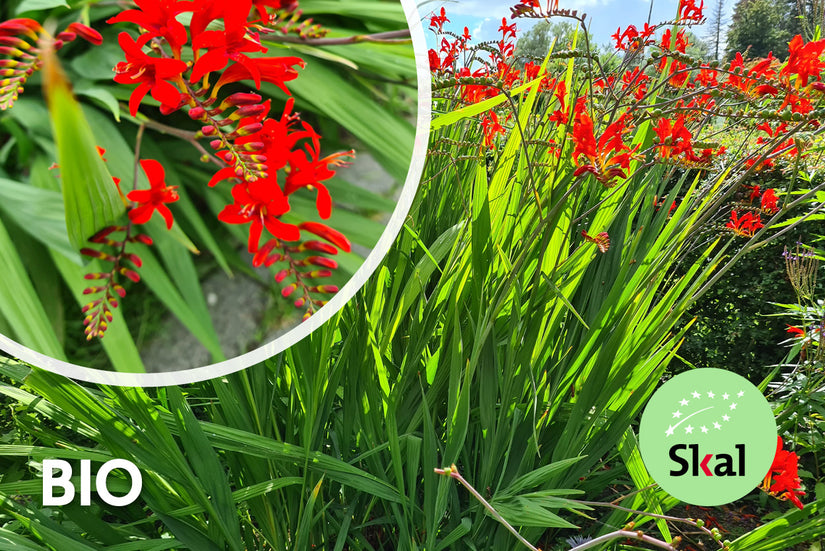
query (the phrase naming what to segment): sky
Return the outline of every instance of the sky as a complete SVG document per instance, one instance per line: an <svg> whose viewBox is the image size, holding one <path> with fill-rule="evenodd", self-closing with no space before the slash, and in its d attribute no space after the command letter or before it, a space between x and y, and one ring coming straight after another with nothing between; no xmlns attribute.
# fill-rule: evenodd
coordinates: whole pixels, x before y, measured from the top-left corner
<svg viewBox="0 0 825 551"><path fill-rule="evenodd" d="M611 42L610 35L615 33L619 26L623 29L632 24L641 27L648 19L652 3L652 12L651 23L657 23L675 18L679 0L559 0L559 9L574 9L587 14L587 23L594 42L601 45ZM418 0L419 13L424 18L444 6L450 21L444 28L460 34L465 26L469 29L474 42L500 39L498 28L501 24L502 17L508 17L508 24L514 22L509 19L510 13L509 7L516 4L519 0ZM518 29L523 33L539 20L516 19ZM725 0L726 19L730 20L736 0ZM701 37L706 34L707 24L701 27L694 27L693 32ZM705 16L709 16L711 10L709 6L715 0L705 0ZM428 44L433 48L434 42L434 33L427 31Z"/></svg>

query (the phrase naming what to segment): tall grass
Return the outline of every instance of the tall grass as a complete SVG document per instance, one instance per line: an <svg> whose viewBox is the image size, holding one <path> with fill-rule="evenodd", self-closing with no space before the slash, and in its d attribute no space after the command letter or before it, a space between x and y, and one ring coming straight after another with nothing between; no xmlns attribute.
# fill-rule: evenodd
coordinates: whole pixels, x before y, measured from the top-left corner
<svg viewBox="0 0 825 551"><path fill-rule="evenodd" d="M543 122L558 105L534 86L504 93L471 112L449 93L437 101L430 156L415 205L393 248L363 290L336 318L282 355L240 373L182 388L136 389L85 386L8 360L0 371L13 382L0 388L10 402L19 433L0 451L5 457L0 545L31 549L148 549L515 550L522 544L459 487L433 470L452 464L529 540L548 550L582 526L593 536L635 519L640 527L671 538L666 524L648 528L651 518L618 510L602 516L575 499L613 499L617 481L640 490L622 505L655 513L668 509L675 501L650 485L636 447L634 420L661 379L687 328L673 330L692 302L751 245L758 244L767 228L746 241L722 232L712 224L738 186L743 172L730 165L712 173L634 159L628 178L610 189L589 177L575 177L564 129ZM116 509L97 502L93 508L40 508L40 463L45 458L129 458L145 473L143 498L131 507ZM822 495L802 510L791 512L733 543L731 549L781 549L822 532ZM513 125L496 151L488 151L474 116L498 103ZM632 133L632 143L647 151L654 142L650 122L640 122ZM580 236L608 231L611 243L606 253ZM578 80L572 60L547 67ZM547 148L550 138L562 146L559 158ZM659 208L679 198L676 209Z"/></svg>

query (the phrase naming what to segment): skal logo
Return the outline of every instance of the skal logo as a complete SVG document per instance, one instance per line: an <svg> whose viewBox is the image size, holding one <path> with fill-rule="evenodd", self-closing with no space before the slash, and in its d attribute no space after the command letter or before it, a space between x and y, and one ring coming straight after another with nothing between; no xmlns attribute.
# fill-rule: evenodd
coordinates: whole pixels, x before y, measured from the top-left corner
<svg viewBox="0 0 825 551"><path fill-rule="evenodd" d="M672 378L655 392L642 415L640 430L640 447L643 460L650 474L663 489L673 496L687 503L709 506L732 502L744 496L756 487L769 470L775 453L777 432L773 412L761 392L745 378L726 370L708 368L689 371Z"/></svg>
<svg viewBox="0 0 825 551"><path fill-rule="evenodd" d="M114 459L103 464L95 476L95 489L100 498L106 503L112 506L125 506L131 504L139 497L142 487L142 477L138 468L132 463L123 459ZM65 460L47 459L43 461L43 506L62 506L70 503L75 499L76 489L72 479L72 465ZM92 481L90 460L80 460L80 506L91 506L91 489ZM115 469L122 469L127 473L131 486L127 493L122 496L113 495L109 490L108 485L109 476ZM62 488L62 495L55 496L55 488Z"/></svg>

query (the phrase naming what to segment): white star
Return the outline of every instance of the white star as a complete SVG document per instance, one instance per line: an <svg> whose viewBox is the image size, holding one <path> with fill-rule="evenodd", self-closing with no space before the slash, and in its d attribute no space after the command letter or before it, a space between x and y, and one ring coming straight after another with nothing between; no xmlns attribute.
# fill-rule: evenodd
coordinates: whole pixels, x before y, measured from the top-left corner
<svg viewBox="0 0 825 551"><path fill-rule="evenodd" d="M707 394L708 397L711 398L715 398L715 394L711 391L710 390Z"/></svg>
<svg viewBox="0 0 825 551"><path fill-rule="evenodd" d="M685 399L683 399L680 401L680 405L685 406L687 406L689 403L689 401Z"/></svg>
<svg viewBox="0 0 825 551"><path fill-rule="evenodd" d="M735 410L737 406L737 404L735 402L730 405L730 410Z"/></svg>
<svg viewBox="0 0 825 551"><path fill-rule="evenodd" d="M741 397L740 398L744 395L744 391L740 391L737 393L737 397Z"/></svg>
<svg viewBox="0 0 825 551"><path fill-rule="evenodd" d="M701 428L702 433L708 433L708 429L707 427L703 425Z"/></svg>
<svg viewBox="0 0 825 551"><path fill-rule="evenodd" d="M695 391L692 394L693 398L695 399L699 399L701 396L701 394L699 392Z"/></svg>
<svg viewBox="0 0 825 551"><path fill-rule="evenodd" d="M677 410L678 411L673 412L673 417L678 419L679 418L680 418L682 414L681 412Z"/></svg>
<svg viewBox="0 0 825 551"><path fill-rule="evenodd" d="M722 428L720 424L718 422L714 422L713 424L715 429L720 430Z"/></svg>
<svg viewBox="0 0 825 551"><path fill-rule="evenodd" d="M674 428L671 424L666 431L666 436L670 436L673 435L675 426Z"/></svg>
<svg viewBox="0 0 825 551"><path fill-rule="evenodd" d="M685 427L685 433L688 434L692 434L693 430L693 428L691 425L687 425L689 426Z"/></svg>
<svg viewBox="0 0 825 551"><path fill-rule="evenodd" d="M724 400L728 400L729 399L729 395L728 393L724 393L722 396Z"/></svg>
<svg viewBox="0 0 825 551"><path fill-rule="evenodd" d="M725 421L729 421L730 419L728 415L723 415L722 418Z"/></svg>

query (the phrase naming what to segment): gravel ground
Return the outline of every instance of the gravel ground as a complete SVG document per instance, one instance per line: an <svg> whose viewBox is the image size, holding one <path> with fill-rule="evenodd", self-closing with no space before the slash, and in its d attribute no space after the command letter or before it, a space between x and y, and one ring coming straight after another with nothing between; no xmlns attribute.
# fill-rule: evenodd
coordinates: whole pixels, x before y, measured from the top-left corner
<svg viewBox="0 0 825 551"><path fill-rule="evenodd" d="M219 270L202 282L211 316L223 350L228 358L236 357L278 337L300 322L302 313L297 309L291 310L291 316L281 318L268 326L264 326L267 312L274 307L273 299L265 288L245 275L237 273L231 278ZM141 349L141 356L148 372L176 371L204 366L213 363L210 354L175 317L169 316L156 336ZM400 193L400 188L375 160L367 154L360 154L350 166L340 173L350 182L380 194ZM370 249L358 248L356 252L366 257Z"/></svg>

